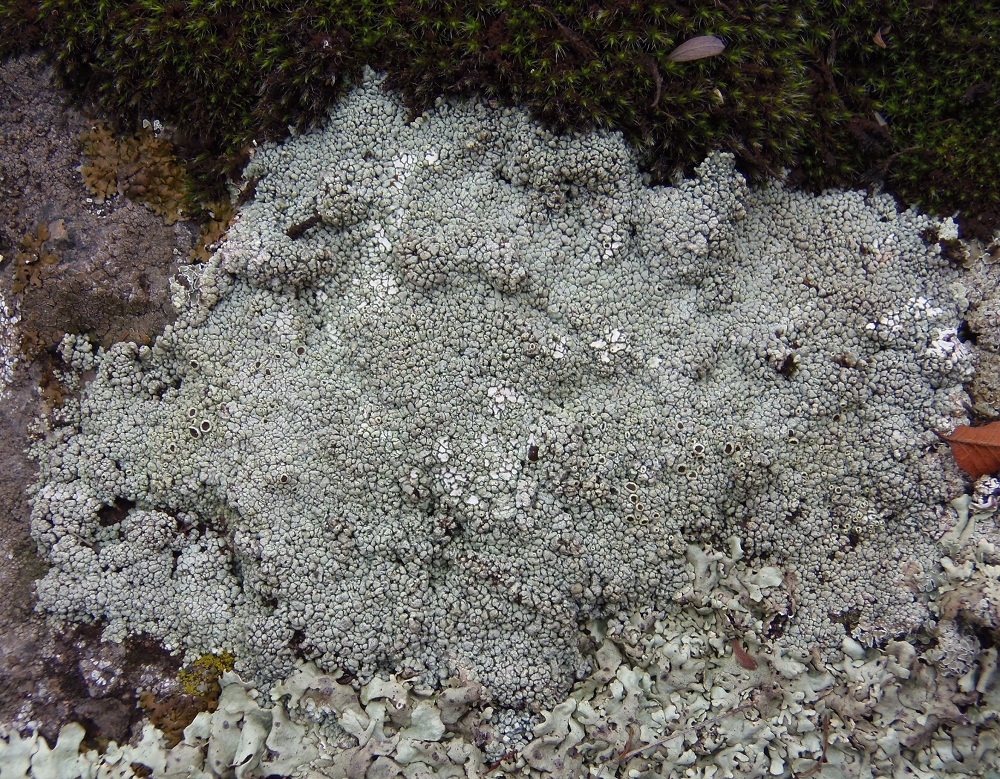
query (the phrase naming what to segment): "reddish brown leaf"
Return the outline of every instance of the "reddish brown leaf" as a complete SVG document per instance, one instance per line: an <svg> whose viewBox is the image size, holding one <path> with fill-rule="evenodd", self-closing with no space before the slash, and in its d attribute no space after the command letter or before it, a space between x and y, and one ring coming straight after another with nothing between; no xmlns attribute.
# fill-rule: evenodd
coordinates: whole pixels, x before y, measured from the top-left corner
<svg viewBox="0 0 1000 779"><path fill-rule="evenodd" d="M892 28L892 24L887 24L880 27L873 37L873 41L880 47L884 49L887 48L883 35L888 33Z"/></svg>
<svg viewBox="0 0 1000 779"><path fill-rule="evenodd" d="M956 463L960 468L974 478L1000 471L1000 420L981 427L959 426L948 436L938 434L941 439L949 444Z"/></svg>
<svg viewBox="0 0 1000 779"><path fill-rule="evenodd" d="M731 639L731 644L736 661L743 667L749 670L753 670L757 668L757 663L753 657L744 650L738 639Z"/></svg>

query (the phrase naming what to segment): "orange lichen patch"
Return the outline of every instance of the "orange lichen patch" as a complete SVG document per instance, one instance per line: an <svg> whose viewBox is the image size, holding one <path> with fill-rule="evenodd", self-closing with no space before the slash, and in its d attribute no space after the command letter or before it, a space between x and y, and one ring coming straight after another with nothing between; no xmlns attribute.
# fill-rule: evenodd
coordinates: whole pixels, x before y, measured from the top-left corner
<svg viewBox="0 0 1000 779"><path fill-rule="evenodd" d="M58 257L44 245L50 239L50 228L57 230L62 229L61 220L52 224L38 223L34 232L30 232L21 238L18 252L14 258L14 278L10 289L16 294L22 293L29 287L39 287L43 284L41 268L58 263Z"/></svg>
<svg viewBox="0 0 1000 779"><path fill-rule="evenodd" d="M204 698L179 693L159 700L153 692L146 690L138 694L138 704L152 723L163 732L166 745L169 749L177 745L183 737L183 731L201 711L212 711L217 703L217 696L210 708Z"/></svg>
<svg viewBox="0 0 1000 779"><path fill-rule="evenodd" d="M109 127L101 123L81 136L81 150L85 158L80 170L85 186L99 204L118 193L144 204L170 224L184 218L183 203L189 192L183 170L174 155L172 144L156 136L151 129L144 129L132 135L116 139Z"/></svg>
<svg viewBox="0 0 1000 779"><path fill-rule="evenodd" d="M19 242L19 248L13 259L13 279L11 285L11 292L24 296L33 288L39 288L43 285L46 268L58 264L60 258L47 246L47 242L59 240L67 235L64 223L62 219L47 223L38 223L33 231L24 235ZM37 332L25 326L21 331L20 350L23 356L29 360L33 359L47 347ZM58 401L51 405L59 405Z"/></svg>
<svg viewBox="0 0 1000 779"><path fill-rule="evenodd" d="M207 205L206 210L210 215L210 219L202 225L197 244L191 251L190 258L191 262L196 263L206 262L224 239L235 215L235 207L227 200Z"/></svg>
<svg viewBox="0 0 1000 779"><path fill-rule="evenodd" d="M29 331L21 334L20 349L22 355L29 361L33 359L45 350L46 346L41 337L36 331Z"/></svg>

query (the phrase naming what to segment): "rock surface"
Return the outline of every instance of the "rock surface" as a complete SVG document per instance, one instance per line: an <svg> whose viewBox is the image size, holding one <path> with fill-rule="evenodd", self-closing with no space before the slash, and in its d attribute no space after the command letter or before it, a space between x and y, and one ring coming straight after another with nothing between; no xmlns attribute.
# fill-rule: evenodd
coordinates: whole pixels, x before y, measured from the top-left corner
<svg viewBox="0 0 1000 779"><path fill-rule="evenodd" d="M81 332L107 344L129 337L149 340L173 315L166 289L176 251L186 256L194 242L194 229L181 223L172 227L140 205L119 198L99 208L90 203L80 177L79 134L90 127L87 116L68 105L68 97L53 82L51 72L31 56L0 64L0 233L0 363L7 368L0 371L0 593L0 721L20 728L33 723L52 738L65 720L87 721L91 736L124 739L139 716L134 704L134 690L140 680L170 679L177 664L151 645L130 643L125 647L103 646L95 629L54 633L42 617L33 612L34 581L46 571L29 536L27 488L36 479L36 468L23 454L35 420L61 403L63 391L52 371L57 366L49 350L68 332ZM94 662L116 668L113 696L93 684Z"/></svg>

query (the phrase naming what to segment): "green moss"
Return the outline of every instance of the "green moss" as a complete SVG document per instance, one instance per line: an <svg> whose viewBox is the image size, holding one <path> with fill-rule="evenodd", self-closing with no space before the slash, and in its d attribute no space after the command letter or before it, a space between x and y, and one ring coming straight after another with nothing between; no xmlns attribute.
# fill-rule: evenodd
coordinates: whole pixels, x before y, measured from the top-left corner
<svg viewBox="0 0 1000 779"><path fill-rule="evenodd" d="M872 88L893 128L895 156L887 168L888 184L905 199L919 201L927 207L940 211L963 210L968 217L996 224L1000 201L997 183L1000 179L1000 130L996 127L1000 110L1000 4L972 4L955 2L941 5L935 13L909 18L887 35L889 60Z"/></svg>
<svg viewBox="0 0 1000 779"><path fill-rule="evenodd" d="M654 176L662 179L697 163L712 148L732 149L752 176L792 167L794 179L813 187L865 184L883 177L907 201L944 213L962 209L970 226L1000 222L994 183L1000 168L1000 143L992 124L1000 99L1000 0L966 3L959 0L800 0L796 2L741 1L690 3L626 0L606 3L511 0L313 0L293 5L277 0L0 0L0 53L9 54L41 43L67 82L112 113L127 131L138 117L156 117L179 124L190 169L203 181L216 181L242 164L242 151L254 137L277 137L316 120L366 62L387 71L416 114L444 94L475 94L524 105L555 129L602 127L620 129L641 149ZM681 42L702 33L721 36L728 46L722 55L698 61L672 62L668 54Z"/></svg>
<svg viewBox="0 0 1000 779"><path fill-rule="evenodd" d="M806 179L816 186L864 184L884 178L887 187L907 203L915 203L930 211L945 214L961 211L966 234L985 234L1000 223L1000 202L994 182L1000 172L1000 138L991 119L1000 107L1000 2L991 1L971 4L953 0L946 2L835 3L830 11L831 44L814 67L820 75L808 140L798 158Z"/></svg>

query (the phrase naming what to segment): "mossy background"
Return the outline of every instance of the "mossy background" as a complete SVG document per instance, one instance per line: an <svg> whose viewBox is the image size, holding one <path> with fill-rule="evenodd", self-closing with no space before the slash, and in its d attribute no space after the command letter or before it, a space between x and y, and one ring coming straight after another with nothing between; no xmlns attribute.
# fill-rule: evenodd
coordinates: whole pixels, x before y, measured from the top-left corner
<svg viewBox="0 0 1000 779"><path fill-rule="evenodd" d="M217 194L225 175L238 171L249 141L280 136L315 122L366 63L386 72L417 114L443 94L474 95L524 105L555 130L604 126L621 130L636 145L656 182L697 164L711 148L736 152L743 170L755 178L788 167L794 182L812 188L869 185L881 180L903 201L943 215L959 211L964 234L985 237L1000 223L1000 0L903 0L764 2L729 0L566 2L519 0L315 0L294 3L265 0L0 0L0 57L41 47L67 85L112 118L121 132L133 132L143 118L158 118L176 125L175 143L205 198ZM727 46L722 55L681 64L667 57L684 40L707 33L721 37Z"/></svg>

